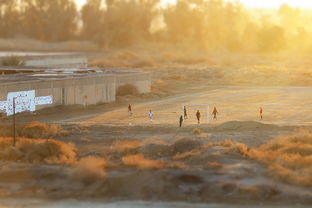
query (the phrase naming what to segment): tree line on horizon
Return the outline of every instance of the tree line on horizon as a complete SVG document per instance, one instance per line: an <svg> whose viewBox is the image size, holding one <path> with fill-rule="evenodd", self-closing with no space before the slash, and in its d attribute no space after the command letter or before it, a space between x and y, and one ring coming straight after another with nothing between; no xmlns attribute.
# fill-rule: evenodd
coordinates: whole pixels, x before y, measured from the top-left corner
<svg viewBox="0 0 312 208"><path fill-rule="evenodd" d="M188 47L212 50L224 50L238 52L276 52L282 50L293 50L305 52L312 52L312 17L308 15L302 10L284 4L276 11L269 13L263 10L248 10L241 4L237 2L226 2L222 0L178 0L176 4L165 7L160 6L161 0L88 0L84 6L79 10L74 0L0 0L0 38L9 38L24 37L42 41L53 42L72 40L92 40L101 48L120 47L128 47L138 43L161 42L175 46L180 45Z"/></svg>

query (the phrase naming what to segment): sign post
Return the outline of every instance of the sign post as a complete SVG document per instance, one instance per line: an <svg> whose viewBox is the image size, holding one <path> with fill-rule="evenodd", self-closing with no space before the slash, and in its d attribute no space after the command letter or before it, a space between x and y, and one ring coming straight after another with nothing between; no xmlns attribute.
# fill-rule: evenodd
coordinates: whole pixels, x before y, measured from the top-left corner
<svg viewBox="0 0 312 208"><path fill-rule="evenodd" d="M15 102L16 98L14 96L13 101L13 145L15 148L16 144L16 118L15 114L16 115L15 111L16 107L16 103Z"/></svg>

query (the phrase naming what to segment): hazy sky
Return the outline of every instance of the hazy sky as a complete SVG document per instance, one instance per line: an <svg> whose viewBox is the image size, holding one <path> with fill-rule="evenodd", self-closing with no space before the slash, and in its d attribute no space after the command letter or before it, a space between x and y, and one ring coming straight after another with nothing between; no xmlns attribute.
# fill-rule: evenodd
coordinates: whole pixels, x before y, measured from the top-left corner
<svg viewBox="0 0 312 208"><path fill-rule="evenodd" d="M281 4L285 4L286 3L292 6L297 7L308 8L312 8L312 0L240 0L246 7L257 8L278 8ZM87 0L75 0L77 1L79 5L83 5ZM177 0L163 0L165 4L166 3L173 3ZM236 0L225 0L228 1L238 1Z"/></svg>

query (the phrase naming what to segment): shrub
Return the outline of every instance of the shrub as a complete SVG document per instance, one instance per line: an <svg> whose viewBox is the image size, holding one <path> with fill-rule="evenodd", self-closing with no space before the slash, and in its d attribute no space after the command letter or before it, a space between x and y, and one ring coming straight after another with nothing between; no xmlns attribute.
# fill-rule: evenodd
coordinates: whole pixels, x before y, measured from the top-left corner
<svg viewBox="0 0 312 208"><path fill-rule="evenodd" d="M67 132L62 128L58 125L49 125L35 121L34 121L32 122L31 122L22 127L21 128L19 134L20 135L24 137L33 138L43 138L48 139L57 136L65 135Z"/></svg>
<svg viewBox="0 0 312 208"><path fill-rule="evenodd" d="M196 128L192 130L192 134L200 135L201 133L201 129L197 128Z"/></svg>
<svg viewBox="0 0 312 208"><path fill-rule="evenodd" d="M148 169L152 168L153 169L159 169L164 167L165 165L166 164L162 161L152 160L144 158L144 156L140 154L135 154L137 155L131 155L123 157L122 160L125 165L132 166L139 168Z"/></svg>
<svg viewBox="0 0 312 208"><path fill-rule="evenodd" d="M138 90L135 86L130 84L125 84L127 85L123 85L119 87L118 88L116 94L118 96L132 95L136 95L139 94Z"/></svg>
<svg viewBox="0 0 312 208"><path fill-rule="evenodd" d="M49 141L41 139L37 139L35 140L27 138L18 138L17 140L16 147L12 147L12 138L8 137L0 137L0 160L3 161L15 161L13 162L20 161L30 163L36 163L59 164L74 164L77 160L77 150L75 145L56 140L49 140Z"/></svg>
<svg viewBox="0 0 312 208"><path fill-rule="evenodd" d="M2 60L2 65L5 66L24 66L25 64L25 63L20 57L14 56L9 56L11 57L7 57Z"/></svg>

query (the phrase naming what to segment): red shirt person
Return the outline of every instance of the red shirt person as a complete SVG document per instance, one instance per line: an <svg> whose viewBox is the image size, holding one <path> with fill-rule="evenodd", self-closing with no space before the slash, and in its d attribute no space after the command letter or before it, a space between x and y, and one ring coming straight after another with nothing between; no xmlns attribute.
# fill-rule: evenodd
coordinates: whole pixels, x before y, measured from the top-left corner
<svg viewBox="0 0 312 208"><path fill-rule="evenodd" d="M215 120L217 120L217 117L218 111L216 107L215 106L212 112L213 116L214 121Z"/></svg>
<svg viewBox="0 0 312 208"><path fill-rule="evenodd" d="M263 118L263 108L261 107L259 108L260 120L264 119Z"/></svg>
<svg viewBox="0 0 312 208"><path fill-rule="evenodd" d="M130 103L128 106L128 111L131 115L132 113L132 107Z"/></svg>

